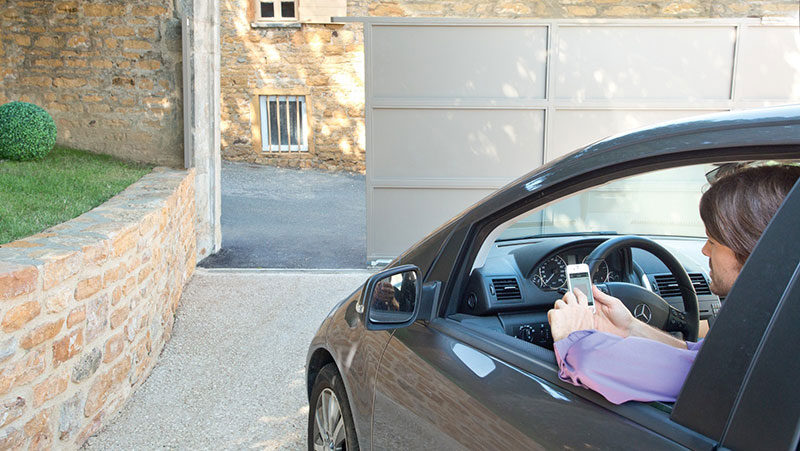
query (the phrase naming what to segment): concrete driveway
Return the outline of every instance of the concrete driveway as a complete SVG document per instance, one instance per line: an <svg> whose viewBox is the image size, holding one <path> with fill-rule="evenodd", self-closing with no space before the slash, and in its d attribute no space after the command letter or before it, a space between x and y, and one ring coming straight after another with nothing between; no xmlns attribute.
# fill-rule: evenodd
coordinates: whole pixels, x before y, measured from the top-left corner
<svg viewBox="0 0 800 451"><path fill-rule="evenodd" d="M221 173L222 207L222 250L200 262L199 266L211 268L366 268L366 199L365 176L360 174L334 173L311 169L303 170L280 168L223 161Z"/></svg>
<svg viewBox="0 0 800 451"><path fill-rule="evenodd" d="M83 450L295 450L306 449L308 405L304 377L304 369L307 347L318 326L336 303L354 291L371 273L365 270L332 271L250 270L210 270L198 268L183 294L177 314L172 338L166 346L155 369L114 420L84 445Z"/></svg>

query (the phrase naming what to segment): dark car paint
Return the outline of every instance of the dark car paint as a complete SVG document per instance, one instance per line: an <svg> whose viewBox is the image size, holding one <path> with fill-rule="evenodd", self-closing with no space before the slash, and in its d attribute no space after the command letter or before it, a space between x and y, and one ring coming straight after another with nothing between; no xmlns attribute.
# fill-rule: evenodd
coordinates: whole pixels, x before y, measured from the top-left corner
<svg viewBox="0 0 800 451"><path fill-rule="evenodd" d="M623 176L692 162L733 161L751 158L800 158L800 107L785 107L758 111L717 115L699 120L678 122L599 142L550 163L518 179L450 221L399 257L390 266L412 263L421 269L425 281L441 281L443 290L439 313L444 314L447 306L455 307L460 294L456 288L464 287L469 271L464 265L473 259L480 243L491 228L521 212L571 193ZM363 449L373 449L371 425L374 399L397 388L381 388L378 396L375 391L376 377L383 352L393 336L388 331L366 332L354 307L360 301L358 292L342 303L325 321L310 347L307 367L309 388L313 382L313 377L323 364L335 361L345 383L360 444ZM613 407L596 395L586 392L574 403L583 409L576 416L591 415L597 404L614 411L607 426L612 433L617 426L626 429L625 434L635 434L638 427L621 417L634 418L641 425L662 434L679 436L681 444L695 448L710 448L712 443L675 424L663 424L663 416L635 405ZM409 333L427 328L425 324L417 323L399 334L391 350L408 348L410 355L427 365L427 377L443 377L457 387L474 387L475 380L458 373L457 366L445 352L417 342ZM502 362L526 361L514 352L485 341L472 340L475 348L489 355L502 356ZM565 393L577 393L581 389L560 383L551 368L541 379L550 389ZM464 330L455 329L434 339L444 343ZM449 369L436 368L440 360L450 364ZM463 418L451 416L447 421L458 422ZM663 442L665 448L678 443ZM483 408L495 411L500 409L496 406ZM501 364L510 371L521 371ZM437 429L449 427L442 423Z"/></svg>

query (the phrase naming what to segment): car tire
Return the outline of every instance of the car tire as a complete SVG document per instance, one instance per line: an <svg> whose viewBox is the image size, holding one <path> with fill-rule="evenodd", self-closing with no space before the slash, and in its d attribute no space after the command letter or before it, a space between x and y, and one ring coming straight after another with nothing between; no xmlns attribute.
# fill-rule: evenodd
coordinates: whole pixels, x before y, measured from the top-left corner
<svg viewBox="0 0 800 451"><path fill-rule="evenodd" d="M335 364L331 363L322 368L316 377L310 398L308 424L308 451L332 450L355 451L359 449L355 428L344 384Z"/></svg>

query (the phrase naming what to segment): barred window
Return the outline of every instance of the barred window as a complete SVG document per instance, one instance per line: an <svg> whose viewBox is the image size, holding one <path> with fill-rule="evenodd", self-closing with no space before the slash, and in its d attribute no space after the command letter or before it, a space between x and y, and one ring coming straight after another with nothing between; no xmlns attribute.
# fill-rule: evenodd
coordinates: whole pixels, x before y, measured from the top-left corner
<svg viewBox="0 0 800 451"><path fill-rule="evenodd" d="M260 19L269 20L297 20L297 8L296 1L271 0L257 0L257 9Z"/></svg>
<svg viewBox="0 0 800 451"><path fill-rule="evenodd" d="M262 152L289 152L308 151L308 131L306 109L306 96L265 96L259 96L262 144Z"/></svg>

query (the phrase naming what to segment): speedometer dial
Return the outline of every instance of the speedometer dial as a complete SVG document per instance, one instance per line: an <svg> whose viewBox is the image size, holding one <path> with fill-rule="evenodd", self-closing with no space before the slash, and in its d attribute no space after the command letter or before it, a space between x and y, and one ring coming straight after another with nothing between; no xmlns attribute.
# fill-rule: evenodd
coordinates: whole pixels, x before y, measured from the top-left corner
<svg viewBox="0 0 800 451"><path fill-rule="evenodd" d="M609 276L609 268L605 260L600 260L600 264L598 266L596 270L593 274L592 280L595 284L608 282ZM587 263L585 257L583 263Z"/></svg>
<svg viewBox="0 0 800 451"><path fill-rule="evenodd" d="M539 276L542 282L547 288L556 289L563 287L566 281L566 262L560 256L556 255L549 258L541 264L538 270Z"/></svg>

